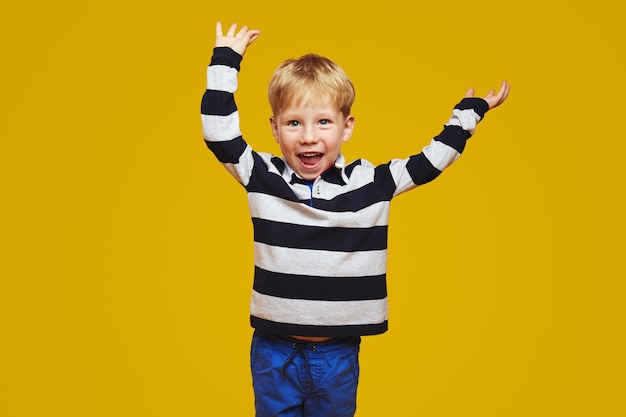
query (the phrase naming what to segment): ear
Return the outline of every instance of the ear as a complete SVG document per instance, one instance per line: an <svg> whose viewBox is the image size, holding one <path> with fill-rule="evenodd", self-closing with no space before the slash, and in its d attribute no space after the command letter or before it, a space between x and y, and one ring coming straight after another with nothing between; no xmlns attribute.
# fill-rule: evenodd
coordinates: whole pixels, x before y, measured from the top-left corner
<svg viewBox="0 0 626 417"><path fill-rule="evenodd" d="M277 121L275 116L270 116L269 120L271 125L272 133L276 142L279 142L279 137Z"/></svg>
<svg viewBox="0 0 626 417"><path fill-rule="evenodd" d="M352 135L354 127L355 119L353 115L349 115L346 119L345 121L343 133L342 142L348 142Z"/></svg>

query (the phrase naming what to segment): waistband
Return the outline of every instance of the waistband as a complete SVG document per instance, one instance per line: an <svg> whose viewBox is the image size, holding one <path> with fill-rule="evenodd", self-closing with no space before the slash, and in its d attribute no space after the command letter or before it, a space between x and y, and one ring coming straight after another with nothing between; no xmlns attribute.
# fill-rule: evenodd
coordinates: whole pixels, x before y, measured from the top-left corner
<svg viewBox="0 0 626 417"><path fill-rule="evenodd" d="M264 332L259 330L255 330L253 338L266 341L270 343L277 349L289 354L295 349L302 351L309 351L320 355L329 354L351 348L360 346L361 336L343 337L337 337L324 342L314 342L298 340L285 335Z"/></svg>

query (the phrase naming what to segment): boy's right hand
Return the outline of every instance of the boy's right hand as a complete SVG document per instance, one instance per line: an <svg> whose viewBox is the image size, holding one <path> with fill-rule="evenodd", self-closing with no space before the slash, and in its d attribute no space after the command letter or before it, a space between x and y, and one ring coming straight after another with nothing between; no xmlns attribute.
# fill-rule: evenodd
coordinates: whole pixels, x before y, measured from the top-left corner
<svg viewBox="0 0 626 417"><path fill-rule="evenodd" d="M229 47L242 56L243 56L247 48L260 34L260 30L249 30L247 26L243 26L236 34L237 23L233 23L230 27L226 35L223 35L221 23L219 20L216 24L216 36L215 47Z"/></svg>

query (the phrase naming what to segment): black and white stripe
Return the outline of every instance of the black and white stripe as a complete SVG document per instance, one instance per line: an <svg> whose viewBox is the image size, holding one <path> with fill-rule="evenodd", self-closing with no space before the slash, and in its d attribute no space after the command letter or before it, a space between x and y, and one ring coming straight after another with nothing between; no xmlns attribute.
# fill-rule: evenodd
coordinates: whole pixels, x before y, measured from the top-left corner
<svg viewBox="0 0 626 417"><path fill-rule="evenodd" d="M457 105L443 131L416 155L377 166L361 159L346 165L341 155L334 166L316 179L311 188L281 159L269 154L254 152L244 140L239 127L239 115L234 99L241 56L229 48L215 48L213 58L207 72L208 81L201 108L204 137L208 146L217 158L246 189L254 231L254 252L255 274L251 300L251 325L268 332L308 336L343 336L377 334L387 330L387 304L386 271L389 204L393 197L433 180L463 152L465 144L488 109L487 103L481 99L465 99Z"/></svg>

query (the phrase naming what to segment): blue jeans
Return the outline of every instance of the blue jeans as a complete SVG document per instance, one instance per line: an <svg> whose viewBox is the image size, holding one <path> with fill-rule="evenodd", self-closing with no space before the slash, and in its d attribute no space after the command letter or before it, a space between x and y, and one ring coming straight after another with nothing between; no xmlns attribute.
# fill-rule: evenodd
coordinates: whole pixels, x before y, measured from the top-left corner
<svg viewBox="0 0 626 417"><path fill-rule="evenodd" d="M276 335L255 331L252 339L251 356L251 367L257 417L353 417L356 410L356 396L359 374L358 356L361 337L334 339L324 343L314 343L298 341L285 336Z"/></svg>

